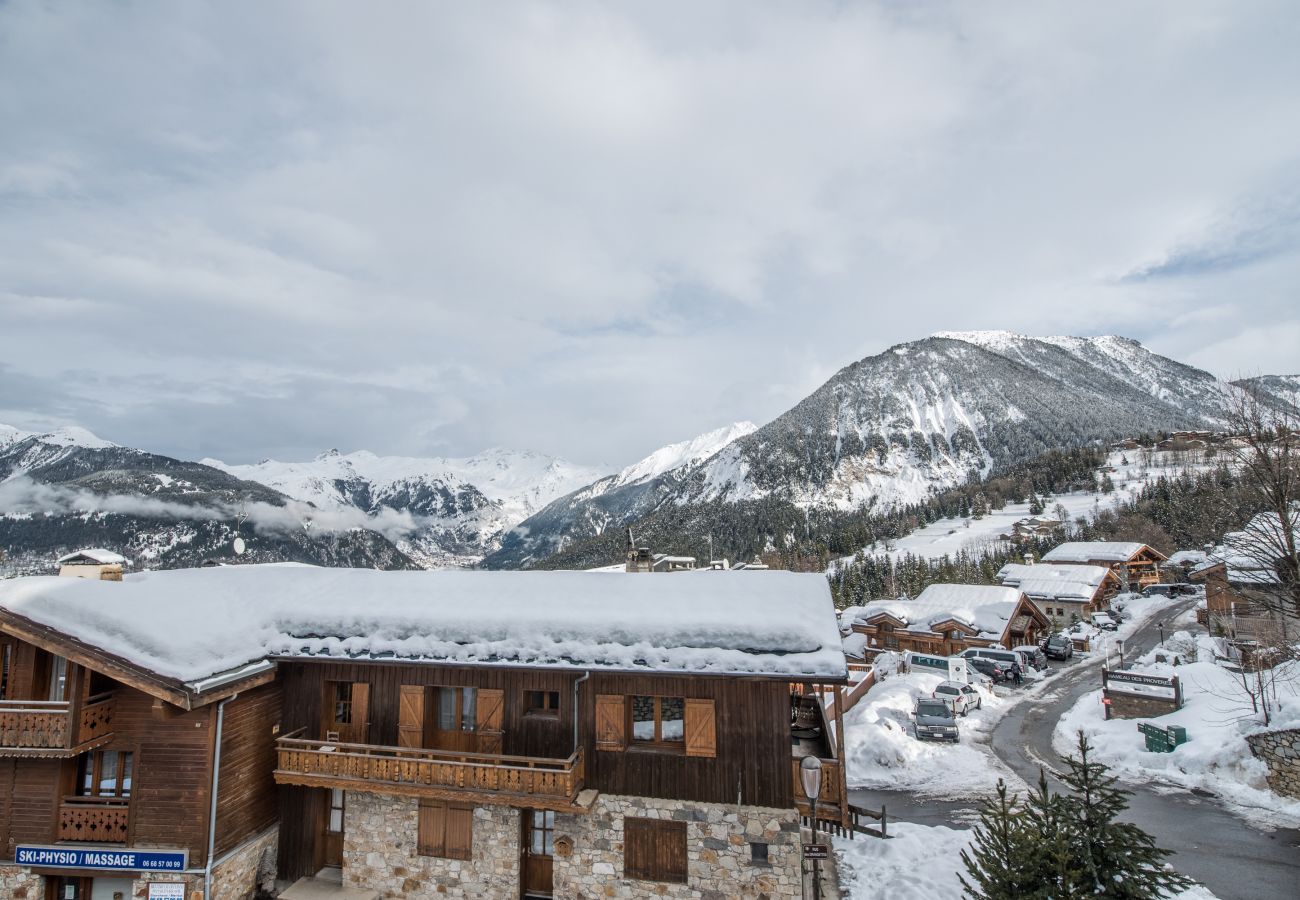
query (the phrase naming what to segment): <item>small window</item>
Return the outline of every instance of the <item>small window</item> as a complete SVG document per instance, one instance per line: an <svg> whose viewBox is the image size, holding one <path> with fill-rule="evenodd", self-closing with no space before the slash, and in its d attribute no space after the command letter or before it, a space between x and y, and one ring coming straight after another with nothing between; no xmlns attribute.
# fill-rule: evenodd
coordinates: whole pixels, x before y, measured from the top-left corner
<svg viewBox="0 0 1300 900"><path fill-rule="evenodd" d="M750 843L751 853L751 863L757 865L763 865L765 866L769 864L769 846L767 843L755 842Z"/></svg>
<svg viewBox="0 0 1300 900"><path fill-rule="evenodd" d="M419 807L418 838L418 855L467 860L472 858L473 806L429 800L421 800Z"/></svg>
<svg viewBox="0 0 1300 900"><path fill-rule="evenodd" d="M632 725L631 730L633 741L642 744L671 746L684 745L684 720L685 702L683 698L634 696L630 705Z"/></svg>
<svg viewBox="0 0 1300 900"><path fill-rule="evenodd" d="M133 754L129 752L109 751L97 751L81 755L78 762L77 796L90 797L114 797L129 798L131 794L133 770Z"/></svg>
<svg viewBox="0 0 1300 900"><path fill-rule="evenodd" d="M632 879L683 884L687 882L687 834L685 822L626 817L624 821L624 877Z"/></svg>
<svg viewBox="0 0 1300 900"><path fill-rule="evenodd" d="M536 716L559 717L559 691L526 691L526 715Z"/></svg>
<svg viewBox="0 0 1300 900"><path fill-rule="evenodd" d="M345 794L342 789L334 788L330 790L327 831L332 834L342 834L344 828L345 806Z"/></svg>
<svg viewBox="0 0 1300 900"><path fill-rule="evenodd" d="M352 698L352 682L335 682L334 713L334 723L339 724L351 724L353 707Z"/></svg>
<svg viewBox="0 0 1300 900"><path fill-rule="evenodd" d="M12 644L7 641L0 641L0 700L6 699L8 694L8 687L12 662Z"/></svg>

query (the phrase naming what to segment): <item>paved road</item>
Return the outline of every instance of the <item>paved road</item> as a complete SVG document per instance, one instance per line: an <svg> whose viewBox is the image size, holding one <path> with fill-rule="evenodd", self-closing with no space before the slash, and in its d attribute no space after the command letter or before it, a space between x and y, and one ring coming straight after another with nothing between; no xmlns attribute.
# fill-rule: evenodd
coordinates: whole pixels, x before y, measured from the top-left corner
<svg viewBox="0 0 1300 900"><path fill-rule="evenodd" d="M1159 845L1175 852L1172 861L1176 868L1206 885L1220 900L1267 900L1300 897L1300 830L1262 828L1221 806L1212 796L1156 784L1125 784L1133 793L1125 818L1151 833ZM1014 707L993 729L991 739L995 754L1029 784L1037 783L1040 766L1059 767L1059 759L1050 742L1058 718L1084 694L1099 687L1098 668L1077 663L1067 666L1046 692ZM852 791L853 802L875 808L887 803L891 818L931 825L956 825L967 827L975 822L975 803L968 801L939 801L919 799L905 792L877 791ZM1192 604L1188 602L1152 619L1126 640L1126 657L1142 654L1158 643L1157 620L1171 620ZM1049 783L1055 790L1061 787L1049 770Z"/></svg>

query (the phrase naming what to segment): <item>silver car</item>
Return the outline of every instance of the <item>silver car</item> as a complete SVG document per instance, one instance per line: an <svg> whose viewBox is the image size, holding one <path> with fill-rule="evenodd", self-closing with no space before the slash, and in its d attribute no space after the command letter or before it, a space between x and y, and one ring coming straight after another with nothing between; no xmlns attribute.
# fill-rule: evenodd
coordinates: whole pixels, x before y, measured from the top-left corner
<svg viewBox="0 0 1300 900"><path fill-rule="evenodd" d="M965 716L971 708L978 709L982 708L982 697L977 689L972 685L954 681L944 681L939 684L932 693L932 697L943 700L949 703L954 713Z"/></svg>

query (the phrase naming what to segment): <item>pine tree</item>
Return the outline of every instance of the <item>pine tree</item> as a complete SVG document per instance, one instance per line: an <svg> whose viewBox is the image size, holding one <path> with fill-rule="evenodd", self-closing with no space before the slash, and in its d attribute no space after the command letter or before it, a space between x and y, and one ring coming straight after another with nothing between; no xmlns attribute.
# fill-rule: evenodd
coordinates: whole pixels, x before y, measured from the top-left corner
<svg viewBox="0 0 1300 900"><path fill-rule="evenodd" d="M1165 867L1163 862L1171 853L1156 846L1152 837L1134 824L1116 821L1116 817L1126 809L1131 792L1117 786L1118 778L1108 774L1108 766L1089 760L1090 744L1080 731L1077 755L1063 758L1070 771L1061 778L1072 794L1067 801L1082 871L1079 892L1115 900L1141 900L1187 889L1192 883L1190 879Z"/></svg>
<svg viewBox="0 0 1300 900"><path fill-rule="evenodd" d="M1026 831L1023 812L1017 809L1015 797L1009 797L1005 783L1000 779L997 786L997 797L983 800L969 854L964 848L960 855L971 881L959 873L959 878L967 895L978 900L1026 900L1038 895L1033 891L1038 872L1033 862L1034 836Z"/></svg>

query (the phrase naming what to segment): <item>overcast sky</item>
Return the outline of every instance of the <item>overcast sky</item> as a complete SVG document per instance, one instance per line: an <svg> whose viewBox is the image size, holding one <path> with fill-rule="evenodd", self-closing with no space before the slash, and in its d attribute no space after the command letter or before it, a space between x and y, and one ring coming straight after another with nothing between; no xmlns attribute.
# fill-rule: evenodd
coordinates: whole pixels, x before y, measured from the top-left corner
<svg viewBox="0 0 1300 900"><path fill-rule="evenodd" d="M738 419L769 421L849 362L940 329L1003 328L1035 334L1121 334L1222 376L1300 372L1300 15L1296 2L756 3L174 3L0 3L0 422L32 429L77 422L114 441L189 458L307 458L326 448L463 456L493 445L551 452L581 462L623 465L660 446Z"/></svg>

